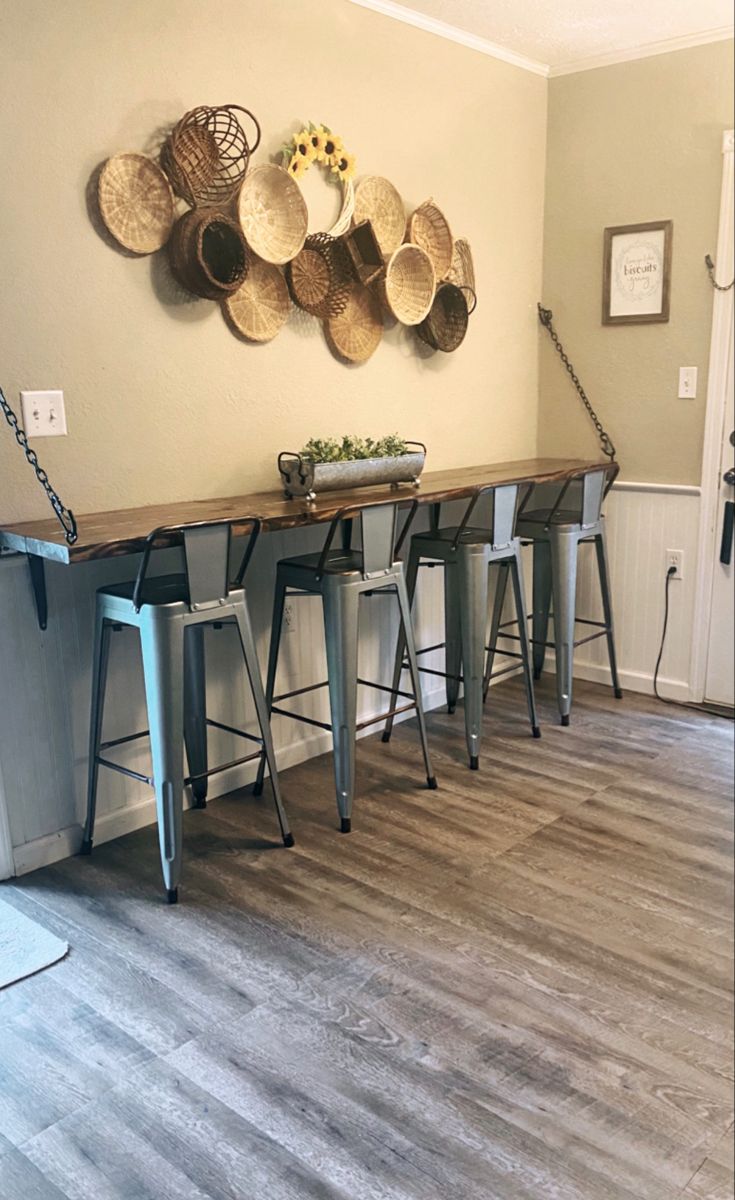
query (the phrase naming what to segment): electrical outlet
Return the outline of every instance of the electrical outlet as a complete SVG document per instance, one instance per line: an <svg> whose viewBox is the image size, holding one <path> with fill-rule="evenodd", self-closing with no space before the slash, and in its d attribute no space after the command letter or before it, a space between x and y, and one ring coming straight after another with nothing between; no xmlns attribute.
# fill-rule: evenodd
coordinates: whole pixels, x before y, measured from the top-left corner
<svg viewBox="0 0 735 1200"><path fill-rule="evenodd" d="M20 391L24 430L28 437L55 436L65 436L67 432L63 392L59 390L29 391Z"/></svg>
<svg viewBox="0 0 735 1200"><path fill-rule="evenodd" d="M683 564L684 556L683 551L670 549L666 551L666 566L667 574L671 567L675 567L675 572L670 578L683 580Z"/></svg>
<svg viewBox="0 0 735 1200"><path fill-rule="evenodd" d="M295 630L295 614L293 604L287 601L285 602L283 613L283 628L285 633L293 633Z"/></svg>

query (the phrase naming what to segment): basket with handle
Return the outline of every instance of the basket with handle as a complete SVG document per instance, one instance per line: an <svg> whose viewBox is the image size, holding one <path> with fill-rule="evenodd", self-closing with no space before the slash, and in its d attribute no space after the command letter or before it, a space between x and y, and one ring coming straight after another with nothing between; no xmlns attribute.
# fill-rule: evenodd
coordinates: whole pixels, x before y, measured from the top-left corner
<svg viewBox="0 0 735 1200"><path fill-rule="evenodd" d="M463 341L467 331L469 316L476 306L476 297L471 288L445 282L440 284L430 310L425 318L416 328L418 336L433 349L449 352L456 350ZM468 303L467 295L471 296L471 308Z"/></svg>
<svg viewBox="0 0 735 1200"><path fill-rule="evenodd" d="M242 106L231 104L217 107L202 105L187 112L172 130L161 150L161 164L176 192L193 207L223 205L234 195L246 174L250 157L260 143L260 126L254 115ZM245 115L255 126L255 140L251 146L240 119L241 113Z"/></svg>

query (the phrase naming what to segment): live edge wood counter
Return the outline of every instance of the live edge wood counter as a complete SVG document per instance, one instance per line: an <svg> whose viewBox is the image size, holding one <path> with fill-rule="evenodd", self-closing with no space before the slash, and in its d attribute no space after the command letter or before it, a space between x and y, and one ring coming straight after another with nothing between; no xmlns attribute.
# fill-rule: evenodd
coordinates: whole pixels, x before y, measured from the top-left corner
<svg viewBox="0 0 735 1200"><path fill-rule="evenodd" d="M364 507L390 499L411 502L415 497L421 503L436 503L467 498L479 487L561 481L608 466L607 462L553 458L535 458L523 460L425 473L418 487L404 487L392 491L387 485L320 494L312 504L300 499L286 501L279 492L262 492L233 497L172 503L77 516L78 540L71 546L65 542L63 531L53 518L0 527L0 547L65 564L70 564L140 552L148 533L159 526L184 524L192 521L220 519L231 522L234 534L248 532L248 518L260 517L264 531L288 529L331 520L344 507Z"/></svg>

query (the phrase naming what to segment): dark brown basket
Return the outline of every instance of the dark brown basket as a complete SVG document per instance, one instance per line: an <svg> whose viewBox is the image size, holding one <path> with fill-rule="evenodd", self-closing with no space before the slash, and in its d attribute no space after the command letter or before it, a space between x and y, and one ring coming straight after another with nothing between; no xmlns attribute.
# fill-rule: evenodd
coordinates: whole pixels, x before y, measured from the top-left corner
<svg viewBox="0 0 735 1200"><path fill-rule="evenodd" d="M253 113L239 105L226 105L220 107L200 106L186 113L173 129L161 151L161 164L177 194L194 207L223 205L234 195L246 174L249 158L258 146L260 139L260 127ZM255 142L251 147L237 113L244 113L254 124L256 131Z"/></svg>
<svg viewBox="0 0 735 1200"><path fill-rule="evenodd" d="M449 352L456 350L462 342L467 332L468 319L477 302L472 289L445 282L438 287L430 311L426 317L416 328L418 336L433 349ZM472 308L468 307L465 291L472 295Z"/></svg>
<svg viewBox="0 0 735 1200"><path fill-rule="evenodd" d="M192 210L178 220L168 244L172 269L179 282L188 290L201 297L219 300L236 291L246 278L249 266L249 255L243 235L237 223L221 213L206 208Z"/></svg>
<svg viewBox="0 0 735 1200"><path fill-rule="evenodd" d="M354 275L358 281L364 285L372 283L385 273L385 265L383 257L372 223L369 219L365 219L342 237L351 260Z"/></svg>
<svg viewBox="0 0 735 1200"><path fill-rule="evenodd" d="M287 266L287 279L292 298L297 305L306 311L323 319L338 317L346 308L351 288L351 266L349 256L341 239L324 232L308 235L301 251Z"/></svg>

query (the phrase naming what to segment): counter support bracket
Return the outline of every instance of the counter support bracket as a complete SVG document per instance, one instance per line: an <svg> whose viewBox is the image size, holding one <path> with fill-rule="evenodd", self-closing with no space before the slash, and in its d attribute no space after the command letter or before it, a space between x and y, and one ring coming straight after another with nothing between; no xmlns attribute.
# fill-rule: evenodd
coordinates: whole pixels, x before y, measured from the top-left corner
<svg viewBox="0 0 735 1200"><path fill-rule="evenodd" d="M39 628L43 631L47 629L48 611L44 559L38 555L28 554L28 562Z"/></svg>

